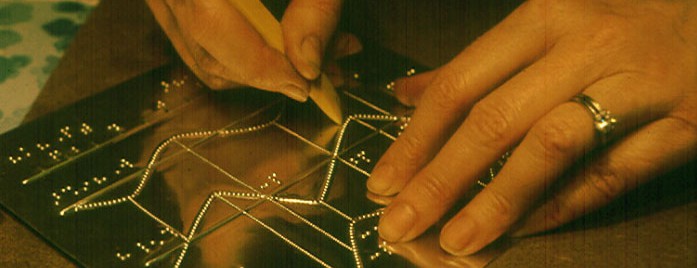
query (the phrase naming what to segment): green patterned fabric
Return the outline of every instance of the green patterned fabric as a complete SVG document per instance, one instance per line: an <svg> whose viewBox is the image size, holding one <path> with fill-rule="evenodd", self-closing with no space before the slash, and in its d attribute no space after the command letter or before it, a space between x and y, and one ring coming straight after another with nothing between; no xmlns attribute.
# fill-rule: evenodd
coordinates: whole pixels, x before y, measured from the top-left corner
<svg viewBox="0 0 697 268"><path fill-rule="evenodd" d="M6 1L0 0L0 134L12 129L20 124L51 73L55 68L58 62L79 28L99 0L66 1L34 0Z"/></svg>

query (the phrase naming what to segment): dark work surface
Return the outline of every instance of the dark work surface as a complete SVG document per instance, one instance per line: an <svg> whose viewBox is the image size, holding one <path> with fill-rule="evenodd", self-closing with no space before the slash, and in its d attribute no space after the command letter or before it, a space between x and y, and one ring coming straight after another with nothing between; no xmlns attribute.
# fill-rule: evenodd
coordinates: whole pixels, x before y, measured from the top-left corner
<svg viewBox="0 0 697 268"><path fill-rule="evenodd" d="M514 241L513 246L489 266L493 267L627 267L697 267L697 184L695 170L696 163L692 162L617 200L609 206L556 231ZM175 57L142 1L134 0L117 1L103 1L83 27L31 111L28 120L70 104L170 62ZM367 40L375 42L426 65L435 67L446 62L483 32L509 13L518 4L512 1L472 1L450 0L435 1L403 0L386 0L382 1L346 1L347 12L344 16L344 26ZM0 210L0 267L72 267L72 263L11 216Z"/></svg>

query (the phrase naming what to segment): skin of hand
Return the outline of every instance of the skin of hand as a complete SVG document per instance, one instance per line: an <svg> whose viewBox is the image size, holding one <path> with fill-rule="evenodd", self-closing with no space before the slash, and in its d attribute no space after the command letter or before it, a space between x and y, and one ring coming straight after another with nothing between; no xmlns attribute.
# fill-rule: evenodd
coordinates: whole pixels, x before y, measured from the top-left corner
<svg viewBox="0 0 697 268"><path fill-rule="evenodd" d="M516 148L498 175L441 229L440 246L451 254L464 255L475 253L504 234L521 236L555 228L602 206L624 193L694 158L697 148L697 1L533 1L524 3L499 24L477 40L447 64L435 70L397 81L396 94L400 101L416 106L410 125L381 158L367 183L368 189L377 195L396 195L378 224L380 236L387 241L396 242L412 240L441 218L495 160L512 147ZM618 122L606 146L602 146L590 113L584 106L569 100L580 92L591 96L615 117ZM593 161L580 162L585 156L591 154ZM578 162L581 168L570 169Z"/></svg>
<svg viewBox="0 0 697 268"><path fill-rule="evenodd" d="M224 89L242 86L249 86L274 92L278 92L298 101L305 101L309 95L309 80L315 80L320 74L320 69L325 48L332 38L340 13L341 0L292 0L285 12L281 24L283 30L286 56L267 45L265 41L240 12L227 0L147 0L148 5L180 56L196 76L212 89Z"/></svg>

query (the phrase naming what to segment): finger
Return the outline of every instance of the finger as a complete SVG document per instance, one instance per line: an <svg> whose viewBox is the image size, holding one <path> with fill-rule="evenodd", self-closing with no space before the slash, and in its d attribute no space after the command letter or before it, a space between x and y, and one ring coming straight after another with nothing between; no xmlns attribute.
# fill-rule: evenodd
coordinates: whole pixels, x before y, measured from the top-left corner
<svg viewBox="0 0 697 268"><path fill-rule="evenodd" d="M340 14L341 0L293 0L285 12L281 23L284 35L285 45L285 49L288 57L295 67L306 79L313 80L319 76L322 63L322 57L336 27Z"/></svg>
<svg viewBox="0 0 697 268"><path fill-rule="evenodd" d="M553 229L595 210L607 204L617 197L633 189L659 175L683 164L694 158L697 147L697 130L695 126L696 121L693 115L692 122L674 117L670 117L652 123L648 125L619 142L604 155L573 177L570 182L552 197L532 212L528 218L520 224L520 228L514 232L512 236L522 236Z"/></svg>
<svg viewBox="0 0 697 268"><path fill-rule="evenodd" d="M193 58L194 62L194 66L198 71L197 76L200 75L205 78L204 83L210 88L215 90L228 89L234 86L240 86L240 84L223 78L219 75L224 75L231 72L195 41L187 35L182 35L181 38L187 49Z"/></svg>
<svg viewBox="0 0 697 268"><path fill-rule="evenodd" d="M345 82L344 75L340 66L335 62L329 62L324 66L324 71L327 76L335 87L339 87L343 86Z"/></svg>
<svg viewBox="0 0 697 268"><path fill-rule="evenodd" d="M327 54L332 59L324 63L323 70L335 87L340 87L344 86L346 82L345 77L345 73L342 69L337 60L344 57L358 53L362 50L362 45L359 40L355 35L347 33L338 33L338 34L333 43L333 51Z"/></svg>
<svg viewBox="0 0 697 268"><path fill-rule="evenodd" d="M399 191L413 175L425 165L435 154L445 141L444 136L450 133L465 111L484 94L521 68L527 65L545 50L545 37L542 30L544 25L534 16L530 16L524 3L518 10L477 40L447 65L442 67L424 93L419 106L415 111L410 125L378 162L367 184L369 190L377 194L392 195Z"/></svg>
<svg viewBox="0 0 697 268"><path fill-rule="evenodd" d="M417 74L413 76L401 78L395 81L395 84L393 88L396 96L399 101L403 104L410 106L416 106L420 100L422 95L424 91L427 87L432 81L436 74L437 74L438 70L430 71Z"/></svg>
<svg viewBox="0 0 697 268"><path fill-rule="evenodd" d="M462 255L474 253L496 239L513 225L528 209L548 186L561 175L584 153L594 147L598 140L591 113L584 106L574 102L567 102L560 105L536 122L494 180L451 220L442 230L441 239L443 248L453 254ZM674 101L674 97L667 94L657 94L653 86L647 87L648 83L636 81L633 74L622 74L601 80L589 87L585 93L601 103L603 109L610 110L619 123L613 133L619 134L636 129L639 125L668 113L670 102ZM627 85L634 85L632 94L623 94ZM653 111L649 114L642 111Z"/></svg>
<svg viewBox="0 0 697 268"><path fill-rule="evenodd" d="M340 59L344 57L356 54L362 51L363 47L358 37L349 33L341 32L337 34L337 35L333 43L334 43L331 53L333 59L336 60Z"/></svg>
<svg viewBox="0 0 697 268"><path fill-rule="evenodd" d="M184 62L199 79L209 87L215 89L228 88L235 85L232 82L210 74L204 71L199 68L194 57L190 51L170 10L163 0L148 0L147 3L152 11L154 16L171 42L173 46Z"/></svg>
<svg viewBox="0 0 697 268"><path fill-rule="evenodd" d="M212 0L208 1L169 1L169 5L178 22L180 29L209 54L215 61L203 61L198 67L225 79L265 90L282 93L297 100L304 101L309 95L309 83L298 74L284 55L279 51L269 46L266 42L239 11L226 0ZM226 68L220 68L221 64Z"/></svg>

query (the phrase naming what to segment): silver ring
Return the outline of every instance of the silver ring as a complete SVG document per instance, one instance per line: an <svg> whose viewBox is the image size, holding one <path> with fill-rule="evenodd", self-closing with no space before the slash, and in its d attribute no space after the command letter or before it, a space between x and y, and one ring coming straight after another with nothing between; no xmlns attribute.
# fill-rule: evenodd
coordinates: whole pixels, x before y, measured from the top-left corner
<svg viewBox="0 0 697 268"><path fill-rule="evenodd" d="M591 114L593 118L594 122L594 126L602 144L604 145L607 141L609 135L614 129L617 122L616 118L611 115L610 111L602 109L601 105L596 101L592 98L586 94L580 93L572 98L571 101L578 103L584 106Z"/></svg>

